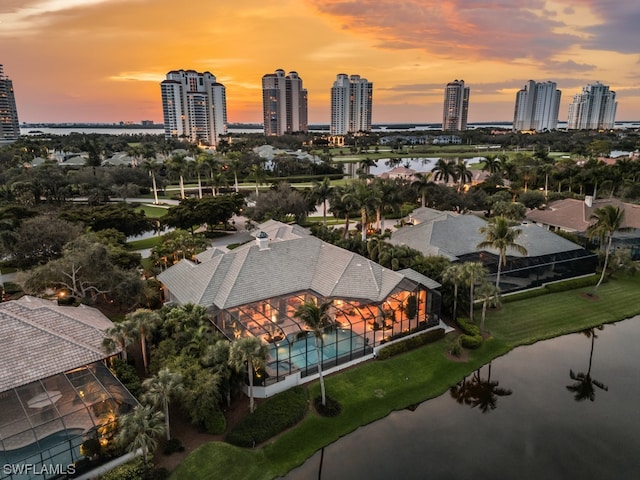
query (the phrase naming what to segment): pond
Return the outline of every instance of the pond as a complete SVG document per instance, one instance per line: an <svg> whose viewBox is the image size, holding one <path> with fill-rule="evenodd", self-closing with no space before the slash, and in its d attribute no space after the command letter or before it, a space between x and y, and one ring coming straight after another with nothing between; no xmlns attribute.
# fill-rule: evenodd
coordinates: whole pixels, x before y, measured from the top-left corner
<svg viewBox="0 0 640 480"><path fill-rule="evenodd" d="M640 316L595 330L595 337L578 333L518 348L487 365L442 396L406 410L395 412L385 418L359 429L327 447L285 477L290 480L315 478L330 479L464 479L617 479L637 479L640 461Z"/></svg>
<svg viewBox="0 0 640 480"><path fill-rule="evenodd" d="M420 157L415 158L407 158L381 159L377 160L375 166L370 167L370 173L376 176L389 171L396 167L407 167L419 172L430 172L440 158ZM481 162L486 159L483 157L474 157L470 158L464 158L468 165ZM451 158L451 162L457 162L459 158Z"/></svg>

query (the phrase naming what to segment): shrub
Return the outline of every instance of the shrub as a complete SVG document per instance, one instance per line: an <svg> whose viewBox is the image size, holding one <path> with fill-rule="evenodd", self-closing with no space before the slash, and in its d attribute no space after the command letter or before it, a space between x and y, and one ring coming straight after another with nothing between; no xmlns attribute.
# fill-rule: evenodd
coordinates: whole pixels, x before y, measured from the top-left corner
<svg viewBox="0 0 640 480"><path fill-rule="evenodd" d="M322 400L321 396L317 396L314 400L314 405L316 409L321 416L328 417L334 417L338 416L341 412L342 408L340 403L336 400L329 396L325 396L325 406L322 405Z"/></svg>
<svg viewBox="0 0 640 480"><path fill-rule="evenodd" d="M305 415L308 409L308 397L306 389L297 387L281 393L265 401L250 415L241 420L229 433L226 438L229 443L242 447L252 447L267 440L298 423Z"/></svg>
<svg viewBox="0 0 640 480"><path fill-rule="evenodd" d="M141 381L134 367L119 359L114 359L111 368L112 371L115 375L133 395L137 398L142 394L142 388Z"/></svg>
<svg viewBox="0 0 640 480"><path fill-rule="evenodd" d="M222 434L226 429L226 419L223 412L219 410L211 413L204 421L204 426L207 432L213 434Z"/></svg>
<svg viewBox="0 0 640 480"><path fill-rule="evenodd" d="M480 335L480 330L478 326L471 322L466 318L462 317L458 318L457 322L461 329L464 333L470 336L475 336Z"/></svg>
<svg viewBox="0 0 640 480"><path fill-rule="evenodd" d="M142 458L137 459L119 466L99 477L100 480L138 480L145 477L145 470Z"/></svg>
<svg viewBox="0 0 640 480"><path fill-rule="evenodd" d="M171 439L167 441L164 447L163 452L165 455L169 455L176 452L183 452L185 449L180 440L176 438L171 438Z"/></svg>
<svg viewBox="0 0 640 480"><path fill-rule="evenodd" d="M571 279L564 281L545 285L545 290L553 293L558 292L562 292L570 290L594 286L598 278L596 275L590 275L590 276L578 278Z"/></svg>
<svg viewBox="0 0 640 480"><path fill-rule="evenodd" d="M378 352L377 357L382 360L386 359L398 354L403 353L408 351L436 341L444 338L445 334L444 329L440 328L437 328L409 338L405 340L397 342L380 349Z"/></svg>
<svg viewBox="0 0 640 480"><path fill-rule="evenodd" d="M465 334L461 334L459 338L460 344L463 347L469 349L477 349L482 345L483 341L482 337L479 335L473 336Z"/></svg>

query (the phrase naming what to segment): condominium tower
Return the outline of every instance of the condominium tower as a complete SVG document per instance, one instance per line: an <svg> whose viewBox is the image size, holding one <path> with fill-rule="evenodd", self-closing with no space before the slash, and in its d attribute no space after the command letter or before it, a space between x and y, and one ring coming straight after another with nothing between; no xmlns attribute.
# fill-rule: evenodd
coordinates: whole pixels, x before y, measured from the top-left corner
<svg viewBox="0 0 640 480"><path fill-rule="evenodd" d="M606 129L611 129L614 127L617 105L615 92L609 90L609 86L604 85L597 81L595 84L589 84L582 88L582 93L575 95L572 102L569 106L567 125L567 129L591 129L595 130Z"/></svg>
<svg viewBox="0 0 640 480"><path fill-rule="evenodd" d="M4 76L2 64L0 66L0 144L11 142L17 140L20 135L20 131L12 81L8 77Z"/></svg>
<svg viewBox="0 0 640 480"><path fill-rule="evenodd" d="M561 91L557 89L556 83L550 81L538 83L531 79L523 88L517 92L514 112L513 129L517 131L533 130L538 131L553 130L557 128L559 108L560 107Z"/></svg>
<svg viewBox="0 0 640 480"><path fill-rule="evenodd" d="M161 84L165 138L177 137L186 139L192 142L202 143L214 146L218 144L219 136L227 132L227 116L225 87L216 81L216 77L209 72L200 73L193 70L174 70L167 73L166 78Z"/></svg>
<svg viewBox="0 0 640 480"><path fill-rule="evenodd" d="M456 80L447 84L445 90L442 131L457 131L466 130L467 126L467 121L469 101L470 89L464 85L464 80Z"/></svg>
<svg viewBox="0 0 640 480"><path fill-rule="evenodd" d="M267 74L262 77L264 132L266 136L276 136L296 132L306 131L308 127L307 112L307 90L302 87L302 81L297 72L291 72L285 76L284 70L278 69L272 74Z"/></svg>
<svg viewBox="0 0 640 480"><path fill-rule="evenodd" d="M340 73L337 77L331 89L331 108L330 135L345 135L348 133L352 133L371 130L372 108L372 98L373 84L366 79L356 75L349 75Z"/></svg>

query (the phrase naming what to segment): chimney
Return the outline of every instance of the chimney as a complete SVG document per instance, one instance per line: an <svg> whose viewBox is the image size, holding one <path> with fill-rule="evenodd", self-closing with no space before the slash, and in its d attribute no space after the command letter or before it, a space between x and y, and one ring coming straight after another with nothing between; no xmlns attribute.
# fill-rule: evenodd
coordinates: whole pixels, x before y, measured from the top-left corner
<svg viewBox="0 0 640 480"><path fill-rule="evenodd" d="M584 201L587 207L592 207L593 203L593 196L589 195L586 195Z"/></svg>
<svg viewBox="0 0 640 480"><path fill-rule="evenodd" d="M269 249L269 240L268 236L265 232L261 231L256 235L256 242L259 248L259 250L265 250Z"/></svg>

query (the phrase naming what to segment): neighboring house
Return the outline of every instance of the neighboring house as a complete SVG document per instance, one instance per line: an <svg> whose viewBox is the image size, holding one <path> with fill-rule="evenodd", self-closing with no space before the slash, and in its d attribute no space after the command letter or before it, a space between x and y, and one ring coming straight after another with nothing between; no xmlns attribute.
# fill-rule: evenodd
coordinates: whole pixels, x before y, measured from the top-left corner
<svg viewBox="0 0 640 480"><path fill-rule="evenodd" d="M524 223L517 227L523 231L516 242L527 249L528 255L524 256L512 250L507 250L507 263L502 267L501 280L501 288L503 292L515 291L539 286L552 281L593 273L595 269L597 257L579 245L534 224ZM431 256L443 256L454 262L481 261L488 269L491 277L495 278L499 258L496 249L478 250L477 245L486 239L478 230L488 222L474 215L466 215L425 208L416 209L407 219L408 225L392 233L390 243L397 245L405 245Z"/></svg>
<svg viewBox="0 0 640 480"><path fill-rule="evenodd" d="M130 156L125 152L119 152L112 155L112 156L102 162L102 166L138 166L138 160Z"/></svg>
<svg viewBox="0 0 640 480"><path fill-rule="evenodd" d="M330 315L339 327L326 332L322 354L323 368L340 368L372 357L375 348L389 340L391 336L439 325L440 303L439 283L413 270L392 271L361 256L318 239L299 226L270 221L257 226L255 240L228 252L219 249L206 251L197 256L199 263L183 260L157 276L164 286L167 300L177 304L199 304L207 307L214 324L229 340L247 336L256 336L270 347L265 390L255 394L267 396L313 378L317 371L317 361L313 336L294 315L297 307L307 300L319 302L331 300Z"/></svg>
<svg viewBox="0 0 640 480"><path fill-rule="evenodd" d="M415 178L416 170L402 166L398 166L390 170L379 175L380 178L386 179L390 179L394 180L396 179L400 179L408 181L413 181Z"/></svg>
<svg viewBox="0 0 640 480"><path fill-rule="evenodd" d="M594 200L588 195L584 201L576 199L565 199L552 202L543 210L533 210L526 215L527 221L533 222L553 231L558 230L575 233L579 237L586 238L589 225L594 221L590 218L596 209L608 205L612 205L625 211L623 226L624 230L616 232L613 237L612 245L616 248L630 248L634 259L640 258L640 205L626 203L614 198Z"/></svg>
<svg viewBox="0 0 640 480"><path fill-rule="evenodd" d="M83 306L60 306L51 301L27 296L0 305L0 465L33 465L26 475L14 475L0 469L0 479L58 478L57 475L37 475L33 472L72 465L86 458L79 448L86 440L95 439L104 447L111 442L118 416L129 411L137 402L120 382L111 373L103 361L118 352L107 354L102 350L103 332L114 324L94 308Z"/></svg>

